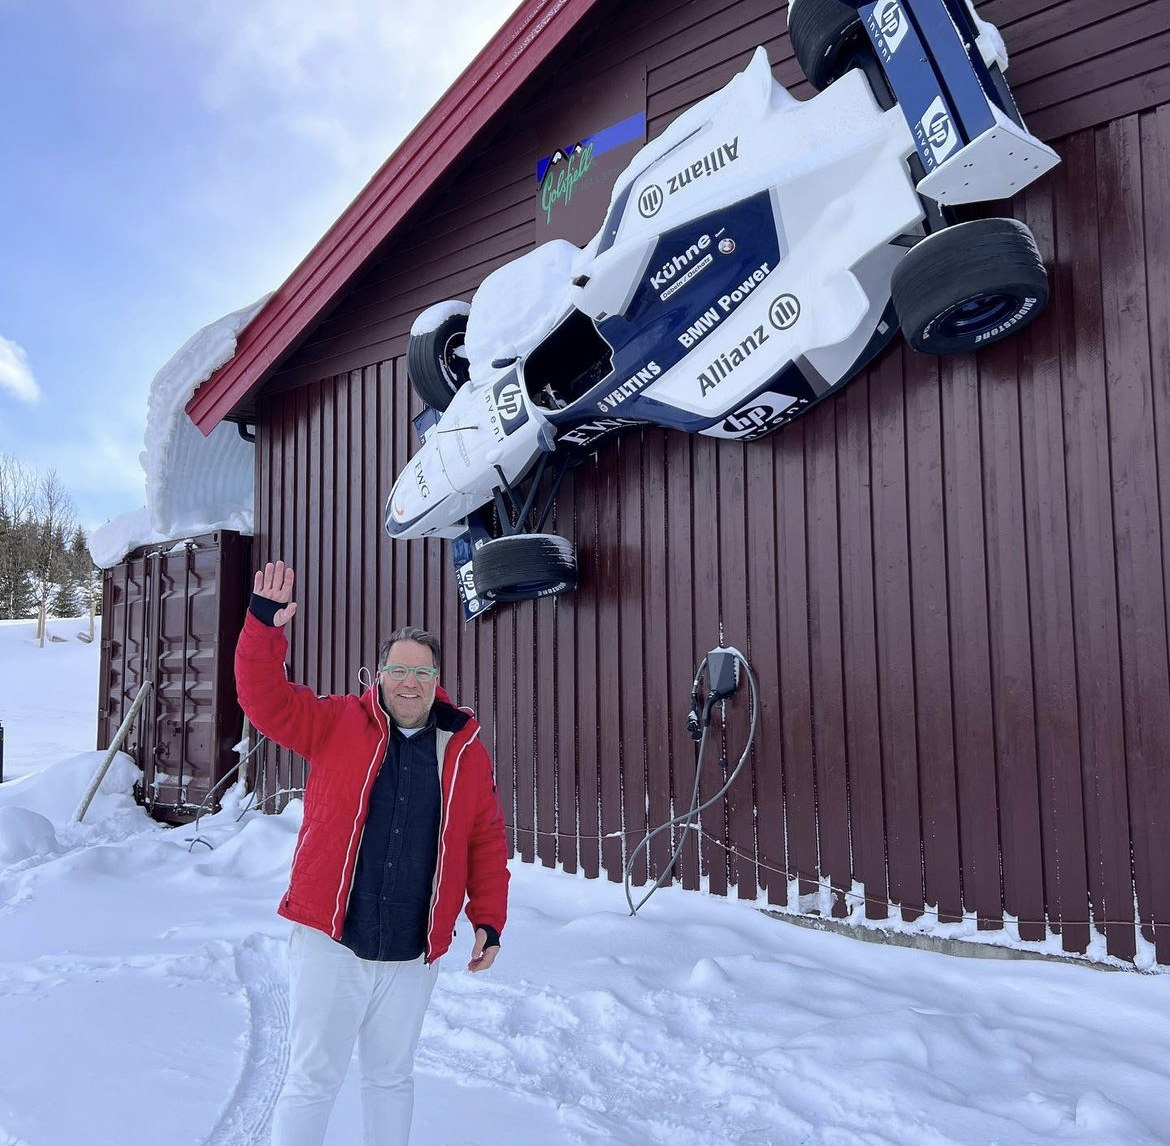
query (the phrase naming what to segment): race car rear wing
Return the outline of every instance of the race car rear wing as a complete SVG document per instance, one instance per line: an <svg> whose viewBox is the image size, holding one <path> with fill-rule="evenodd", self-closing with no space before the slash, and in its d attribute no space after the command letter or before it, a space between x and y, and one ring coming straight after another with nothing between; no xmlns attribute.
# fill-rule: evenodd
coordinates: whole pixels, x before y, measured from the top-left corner
<svg viewBox="0 0 1170 1146"><path fill-rule="evenodd" d="M918 184L919 193L945 205L1009 198L1060 162L1056 153L1026 130L1000 70L1007 56L991 25L980 25L966 0L878 0L858 7L876 55L913 136L925 174Z"/></svg>

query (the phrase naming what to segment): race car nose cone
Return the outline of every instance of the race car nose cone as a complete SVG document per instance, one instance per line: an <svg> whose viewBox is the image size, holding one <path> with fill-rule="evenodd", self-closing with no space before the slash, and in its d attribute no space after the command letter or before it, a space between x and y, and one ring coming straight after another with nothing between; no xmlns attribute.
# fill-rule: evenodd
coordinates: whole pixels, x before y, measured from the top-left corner
<svg viewBox="0 0 1170 1146"><path fill-rule="evenodd" d="M425 483L421 486L415 479L410 466L399 477L392 489L386 504L385 517L385 527L390 536L402 536L429 508L429 490Z"/></svg>
<svg viewBox="0 0 1170 1146"><path fill-rule="evenodd" d="M399 474L387 499L384 512L384 527L392 538L407 539L436 535L455 536L466 526L455 527L472 506L466 504L467 499L453 488L444 470L436 448L428 441Z"/></svg>

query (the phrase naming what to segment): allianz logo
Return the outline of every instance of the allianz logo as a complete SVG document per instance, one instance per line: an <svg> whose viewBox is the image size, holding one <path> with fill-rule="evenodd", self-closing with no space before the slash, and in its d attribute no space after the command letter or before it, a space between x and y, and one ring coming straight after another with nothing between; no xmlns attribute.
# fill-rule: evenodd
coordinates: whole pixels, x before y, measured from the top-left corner
<svg viewBox="0 0 1170 1146"><path fill-rule="evenodd" d="M729 164L737 160L739 140L738 135L729 143L723 144L668 179L668 193L672 195L683 189L692 182L720 171Z"/></svg>

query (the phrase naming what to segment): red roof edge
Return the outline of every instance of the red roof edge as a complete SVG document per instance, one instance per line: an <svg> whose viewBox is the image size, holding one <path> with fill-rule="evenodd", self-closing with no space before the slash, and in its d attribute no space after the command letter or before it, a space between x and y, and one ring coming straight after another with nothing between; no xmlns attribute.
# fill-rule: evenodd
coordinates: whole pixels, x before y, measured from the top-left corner
<svg viewBox="0 0 1170 1146"><path fill-rule="evenodd" d="M597 0L526 0L395 152L238 337L235 355L198 388L186 405L186 413L206 436L248 395L377 247L431 188L495 114L574 28Z"/></svg>

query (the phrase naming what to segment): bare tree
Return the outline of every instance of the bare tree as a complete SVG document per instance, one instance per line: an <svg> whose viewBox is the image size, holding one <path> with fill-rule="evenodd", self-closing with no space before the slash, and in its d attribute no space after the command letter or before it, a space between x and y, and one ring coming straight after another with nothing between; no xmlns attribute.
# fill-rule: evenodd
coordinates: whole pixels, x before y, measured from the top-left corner
<svg viewBox="0 0 1170 1146"><path fill-rule="evenodd" d="M54 470L49 470L37 480L34 510L35 529L32 540L33 549L30 567L33 601L37 609L39 643L44 644L47 615L61 586L70 576L68 542L77 528L76 510L70 495Z"/></svg>

